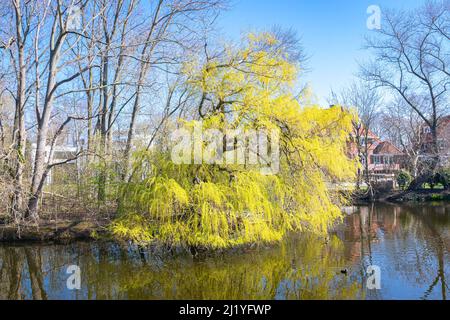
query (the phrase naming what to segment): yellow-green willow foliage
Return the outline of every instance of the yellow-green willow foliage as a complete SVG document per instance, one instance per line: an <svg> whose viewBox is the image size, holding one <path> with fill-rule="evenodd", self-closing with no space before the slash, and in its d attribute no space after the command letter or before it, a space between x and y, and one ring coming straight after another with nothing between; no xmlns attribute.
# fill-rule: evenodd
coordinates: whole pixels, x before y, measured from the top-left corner
<svg viewBox="0 0 450 320"><path fill-rule="evenodd" d="M347 138L352 128L353 116L339 107L324 109L314 106L302 107L294 96L293 88L299 69L296 64L292 63L275 36L267 33L256 35L250 34L242 48L226 48L223 55L204 60L196 56L183 69L188 79L188 84L199 97L198 112L202 119L203 129L236 130L260 130L275 131L280 138L280 171L275 175L263 175L258 166L213 164L174 165L169 154L156 147L152 152L136 152L134 156L134 173L130 182L123 187L120 216L113 224L112 230L115 235L141 243L159 243L171 246L184 245L192 247L223 248L245 244L278 241L289 231L311 230L320 233L325 233L330 225L341 216L339 205L342 200L330 187L340 182L354 179L357 163L348 159L345 152ZM194 127L194 122L185 120L184 124L187 129Z"/></svg>

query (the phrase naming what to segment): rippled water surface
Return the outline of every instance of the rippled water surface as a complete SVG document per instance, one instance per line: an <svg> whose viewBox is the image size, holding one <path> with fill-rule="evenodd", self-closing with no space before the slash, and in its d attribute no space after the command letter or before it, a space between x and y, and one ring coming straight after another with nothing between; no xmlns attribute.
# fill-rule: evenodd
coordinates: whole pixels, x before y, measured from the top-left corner
<svg viewBox="0 0 450 320"><path fill-rule="evenodd" d="M270 248L262 247L195 259L185 254L172 255L144 252L139 252L136 248L107 243L76 243L68 245L0 245L0 299L445 299L449 296L450 205L400 205L375 204L369 207L347 208L345 221L336 227L328 241L309 235L293 235L279 245ZM79 266L81 274L81 290L68 290L67 285L67 268L72 265ZM367 268L372 265L379 266L381 290L367 290Z"/></svg>

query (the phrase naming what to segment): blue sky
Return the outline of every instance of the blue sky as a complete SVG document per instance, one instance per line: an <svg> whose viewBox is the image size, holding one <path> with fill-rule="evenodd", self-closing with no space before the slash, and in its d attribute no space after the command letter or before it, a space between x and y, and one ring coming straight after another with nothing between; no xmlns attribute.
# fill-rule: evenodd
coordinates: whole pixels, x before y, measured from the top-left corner
<svg viewBox="0 0 450 320"><path fill-rule="evenodd" d="M219 20L219 24L222 32L226 37L233 39L239 39L242 32L268 29L274 25L295 29L301 37L304 47L310 58L308 66L311 70L306 76L306 80L321 103L324 105L332 87L335 91L351 82L358 69L358 61L362 61L368 57L368 53L361 48L364 42L364 35L370 32L365 25L369 16L366 9L371 5L377 5L381 8L405 8L416 7L422 4L425 0L267 0L233 0L231 8L223 14Z"/></svg>

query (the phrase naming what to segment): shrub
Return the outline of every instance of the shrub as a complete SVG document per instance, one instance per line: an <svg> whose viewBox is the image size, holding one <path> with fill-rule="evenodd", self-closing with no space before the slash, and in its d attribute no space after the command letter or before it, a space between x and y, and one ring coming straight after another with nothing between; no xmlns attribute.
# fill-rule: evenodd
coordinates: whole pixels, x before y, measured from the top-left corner
<svg viewBox="0 0 450 320"><path fill-rule="evenodd" d="M445 168L440 171L439 174L439 181L444 187L445 188L449 188L450 184L450 166L449 168Z"/></svg>
<svg viewBox="0 0 450 320"><path fill-rule="evenodd" d="M401 171L397 176L397 182L400 188L404 190L409 187L410 184L412 180L412 177L409 172L405 171Z"/></svg>

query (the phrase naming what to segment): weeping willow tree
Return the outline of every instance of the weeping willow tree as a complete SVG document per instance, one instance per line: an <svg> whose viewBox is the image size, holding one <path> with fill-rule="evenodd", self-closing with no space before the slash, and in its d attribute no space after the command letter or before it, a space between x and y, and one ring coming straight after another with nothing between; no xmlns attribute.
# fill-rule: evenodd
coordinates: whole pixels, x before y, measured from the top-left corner
<svg viewBox="0 0 450 320"><path fill-rule="evenodd" d="M317 106L301 106L293 91L300 67L290 59L288 52L274 33L249 34L240 47L225 47L221 54L207 54L205 58L195 57L182 68L190 90L199 96L195 108L198 119L180 119L176 125L184 128L184 137L192 148L192 161L181 164L173 160L175 141L168 141L148 151L135 151L133 176L122 189L120 215L111 228L116 236L142 244L157 243L166 245L216 249L254 243L271 243L281 240L287 232L311 231L324 234L335 220L341 217L339 206L345 200L333 187L344 181L354 180L357 163L347 158L345 151L347 138L352 128L353 115L339 107L324 109ZM267 132L266 149L262 149L258 139L241 139L245 132ZM199 125L200 119L202 132L214 129L213 134L200 134L200 146L195 139ZM223 141L214 148L207 148L208 139ZM207 152L210 157L205 161Z"/></svg>

